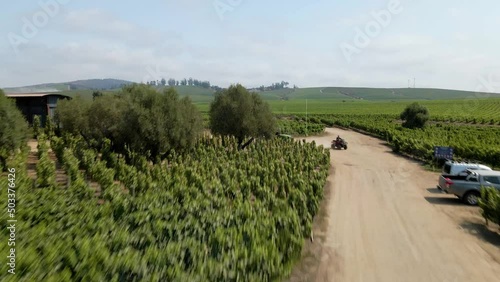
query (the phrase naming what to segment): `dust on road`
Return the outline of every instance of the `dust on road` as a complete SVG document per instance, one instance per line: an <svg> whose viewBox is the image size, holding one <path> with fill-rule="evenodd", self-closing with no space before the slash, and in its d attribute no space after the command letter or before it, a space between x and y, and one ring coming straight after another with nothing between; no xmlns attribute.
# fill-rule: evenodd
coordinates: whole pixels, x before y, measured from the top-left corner
<svg viewBox="0 0 500 282"><path fill-rule="evenodd" d="M331 150L332 167L325 193L325 199L314 226L314 242L306 242L302 257L288 281L344 281L351 282L426 281L452 282L465 281L500 281L500 236L495 232L484 227L477 207L463 206L455 196L438 194L435 189L439 174L426 171L418 164L396 155L381 140L354 132L337 129L328 129L325 136L304 138L329 148L331 140L339 135L349 141L349 150Z"/></svg>

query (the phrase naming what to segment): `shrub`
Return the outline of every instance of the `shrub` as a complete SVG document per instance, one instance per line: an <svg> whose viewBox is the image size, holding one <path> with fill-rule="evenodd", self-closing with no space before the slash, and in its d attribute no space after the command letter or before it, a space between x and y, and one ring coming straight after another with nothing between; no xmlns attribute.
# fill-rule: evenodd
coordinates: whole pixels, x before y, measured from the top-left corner
<svg viewBox="0 0 500 282"><path fill-rule="evenodd" d="M424 127L426 123L429 119L429 113L427 108L415 102L407 106L400 116L400 119L404 121L402 126L409 128L420 128Z"/></svg>
<svg viewBox="0 0 500 282"><path fill-rule="evenodd" d="M5 169L7 159L20 148L26 144L29 134L29 127L21 112L16 108L14 101L5 96L4 92L0 88L0 168Z"/></svg>
<svg viewBox="0 0 500 282"><path fill-rule="evenodd" d="M56 187L55 175L56 169L55 163L51 160L47 152L43 152L41 155L39 160L36 166L37 178L37 182L36 180L37 187L44 188L52 187Z"/></svg>
<svg viewBox="0 0 500 282"><path fill-rule="evenodd" d="M38 136L40 133L41 122L40 117L39 115L35 115L33 118L33 126L32 124L33 132L33 136L34 138L38 138Z"/></svg>
<svg viewBox="0 0 500 282"><path fill-rule="evenodd" d="M500 193L497 189L488 187L481 189L481 197L479 200L479 205L482 210L481 212L487 223L491 221L497 224L500 224Z"/></svg>

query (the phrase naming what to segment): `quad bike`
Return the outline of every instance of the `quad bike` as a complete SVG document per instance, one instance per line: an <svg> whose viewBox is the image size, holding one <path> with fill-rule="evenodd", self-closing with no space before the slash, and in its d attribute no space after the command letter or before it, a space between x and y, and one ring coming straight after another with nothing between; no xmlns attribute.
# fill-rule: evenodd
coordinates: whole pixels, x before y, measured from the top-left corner
<svg viewBox="0 0 500 282"><path fill-rule="evenodd" d="M339 149L341 150L342 148L346 150L347 150L348 146L347 146L348 144L344 139L340 138L341 139L332 141L331 148L334 149Z"/></svg>

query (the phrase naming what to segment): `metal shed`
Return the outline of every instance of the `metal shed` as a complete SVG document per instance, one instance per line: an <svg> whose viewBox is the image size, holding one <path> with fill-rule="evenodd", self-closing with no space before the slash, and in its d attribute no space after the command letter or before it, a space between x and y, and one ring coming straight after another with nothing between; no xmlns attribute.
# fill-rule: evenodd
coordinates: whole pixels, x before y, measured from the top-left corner
<svg viewBox="0 0 500 282"><path fill-rule="evenodd" d="M35 115L39 115L41 119L41 125L44 126L48 116L52 118L54 117L55 111L57 104L58 100L63 99L71 99L71 97L62 94L52 93L14 93L5 95L16 100L16 106L21 110L27 121L31 124L33 123L33 118Z"/></svg>

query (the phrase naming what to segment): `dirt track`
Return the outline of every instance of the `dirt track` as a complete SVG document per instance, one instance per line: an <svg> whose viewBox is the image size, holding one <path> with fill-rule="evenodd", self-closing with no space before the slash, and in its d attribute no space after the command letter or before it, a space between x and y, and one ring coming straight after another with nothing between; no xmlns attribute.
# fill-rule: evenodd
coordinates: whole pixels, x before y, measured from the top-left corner
<svg viewBox="0 0 500 282"><path fill-rule="evenodd" d="M333 168L325 192L325 200L315 223L313 243L306 242L302 259L294 270L289 281L364 281L396 282L423 281L427 282L436 281L500 281L500 236L493 228L487 229L479 213L479 208L462 205L456 197L438 193L436 187L438 174L426 171L416 163L393 154L381 140L350 131L327 129L327 134L321 137L305 138L309 141L313 140L319 145L329 146L331 140L339 134L350 143L347 151L331 151Z"/></svg>

